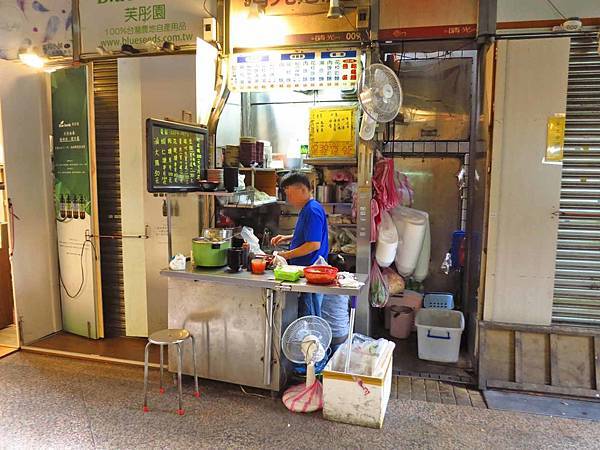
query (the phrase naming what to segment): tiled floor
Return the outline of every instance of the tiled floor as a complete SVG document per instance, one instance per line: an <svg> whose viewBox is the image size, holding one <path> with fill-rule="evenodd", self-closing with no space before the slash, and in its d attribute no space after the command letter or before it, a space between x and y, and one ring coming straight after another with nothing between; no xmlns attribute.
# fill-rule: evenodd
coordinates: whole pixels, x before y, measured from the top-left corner
<svg viewBox="0 0 600 450"><path fill-rule="evenodd" d="M320 413L301 415L288 412L279 400L247 396L236 386L206 381L202 381L203 395L199 400L192 396L192 380L186 376L184 390L186 414L182 417L175 415L176 399L173 387L163 397L157 393L156 384L150 398L151 413L141 412L142 368L105 364L19 352L0 360L0 448L75 448L79 449L96 448L134 449L157 448L320 448L324 449L345 448L417 448L421 449L510 448L598 448L600 440L600 426L593 422L539 416L412 400L392 399L389 404L383 430L374 430L325 421ZM155 383L158 371L152 371L152 378ZM444 388L439 386L440 401ZM401 392L396 383L396 397ZM425 383L425 399L428 391Z"/></svg>

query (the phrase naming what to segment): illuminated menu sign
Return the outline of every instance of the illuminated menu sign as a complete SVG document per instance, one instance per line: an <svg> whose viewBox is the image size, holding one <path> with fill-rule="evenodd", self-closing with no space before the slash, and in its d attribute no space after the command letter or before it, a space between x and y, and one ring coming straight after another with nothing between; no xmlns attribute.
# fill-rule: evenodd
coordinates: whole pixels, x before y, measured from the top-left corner
<svg viewBox="0 0 600 450"><path fill-rule="evenodd" d="M308 89L338 88L347 89L354 87L360 78L361 66L360 54L358 50L342 50L325 51L257 52L232 55L228 88L232 91L244 92L263 91L278 89L295 89L299 90Z"/></svg>
<svg viewBox="0 0 600 450"><path fill-rule="evenodd" d="M201 190L198 182L202 179L205 163L207 140L207 132L205 128L197 126L152 119L148 119L146 124L147 140L147 159L148 173L147 188L149 192L189 192Z"/></svg>

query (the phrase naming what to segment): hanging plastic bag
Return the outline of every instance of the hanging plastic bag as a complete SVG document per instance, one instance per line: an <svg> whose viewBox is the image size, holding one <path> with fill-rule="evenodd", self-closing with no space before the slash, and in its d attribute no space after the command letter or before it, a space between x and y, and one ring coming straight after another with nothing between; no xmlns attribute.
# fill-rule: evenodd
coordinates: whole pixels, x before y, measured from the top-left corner
<svg viewBox="0 0 600 450"><path fill-rule="evenodd" d="M399 294L403 292L405 288L405 281L402 276L397 273L394 269L389 267L382 270L382 274L387 284L390 295L395 295Z"/></svg>
<svg viewBox="0 0 600 450"><path fill-rule="evenodd" d="M381 222L378 228L377 242L375 255L378 265L383 268L389 267L394 261L398 245L398 235L396 227L393 222L391 216L386 211L381 214Z"/></svg>
<svg viewBox="0 0 600 450"><path fill-rule="evenodd" d="M276 250L273 254L274 257L273 264L276 267L284 267L288 265L286 259L280 256Z"/></svg>
<svg viewBox="0 0 600 450"><path fill-rule="evenodd" d="M376 261L373 261L370 276L370 302L372 307L383 308L389 300L389 289L385 279L383 276L380 268Z"/></svg>
<svg viewBox="0 0 600 450"><path fill-rule="evenodd" d="M395 177L395 186L399 200L399 205L403 206L412 207L414 199L414 189L408 177L403 173L396 169L394 179Z"/></svg>
<svg viewBox="0 0 600 450"><path fill-rule="evenodd" d="M262 255L266 254L260 248L259 240L254 233L253 229L249 227L244 226L240 234L246 243L248 243L250 247L250 251L256 255Z"/></svg>

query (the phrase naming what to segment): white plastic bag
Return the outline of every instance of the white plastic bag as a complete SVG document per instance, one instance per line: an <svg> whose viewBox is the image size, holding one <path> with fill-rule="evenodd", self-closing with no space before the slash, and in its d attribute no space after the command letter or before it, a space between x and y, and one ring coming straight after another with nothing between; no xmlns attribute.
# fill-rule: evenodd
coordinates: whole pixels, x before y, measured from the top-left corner
<svg viewBox="0 0 600 450"><path fill-rule="evenodd" d="M329 265L325 259L321 256L319 256L319 257L315 263L312 265L317 266L329 266Z"/></svg>
<svg viewBox="0 0 600 450"><path fill-rule="evenodd" d="M250 247L250 251L256 255L264 255L265 253L261 250L259 240L255 235L253 229L249 227L244 226L240 234L246 243L248 243Z"/></svg>
<svg viewBox="0 0 600 450"><path fill-rule="evenodd" d="M378 232L375 256L380 267L385 268L390 266L394 261L396 254L399 241L397 230L389 213L385 211L381 213L381 222L378 228Z"/></svg>
<svg viewBox="0 0 600 450"><path fill-rule="evenodd" d="M395 259L395 264L399 274L406 278L414 273L423 246L428 218L428 214L422 211L417 210L401 206L394 208L390 213L397 229L399 242Z"/></svg>
<svg viewBox="0 0 600 450"><path fill-rule="evenodd" d="M416 282L423 282L428 275L429 271L429 265L431 257L431 240L429 218L427 215L426 227L424 241L422 247L415 269L413 276Z"/></svg>
<svg viewBox="0 0 600 450"><path fill-rule="evenodd" d="M276 250L275 252L273 252L274 259L273 264L276 267L283 267L288 265L286 259L280 256Z"/></svg>
<svg viewBox="0 0 600 450"><path fill-rule="evenodd" d="M175 255L174 255L169 264L169 268L172 270L176 271L180 271L185 270L186 266L186 257L182 254L177 254Z"/></svg>

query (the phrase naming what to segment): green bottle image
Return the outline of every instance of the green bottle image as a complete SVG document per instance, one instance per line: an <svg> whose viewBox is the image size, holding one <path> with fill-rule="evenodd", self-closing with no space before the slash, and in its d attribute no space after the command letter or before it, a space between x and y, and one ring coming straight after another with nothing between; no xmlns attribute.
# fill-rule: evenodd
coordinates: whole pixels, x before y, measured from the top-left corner
<svg viewBox="0 0 600 450"><path fill-rule="evenodd" d="M80 197L79 208L79 218L81 219L85 219L85 211L86 203L85 198L83 195Z"/></svg>
<svg viewBox="0 0 600 450"><path fill-rule="evenodd" d="M72 205L71 200L69 195L67 194L65 199L66 217L66 218L70 218L69 219L73 217Z"/></svg>
<svg viewBox="0 0 600 450"><path fill-rule="evenodd" d="M65 198L64 194L61 194L60 199L59 206L60 212L59 214L61 219L65 219L66 217L66 211Z"/></svg>
<svg viewBox="0 0 600 450"><path fill-rule="evenodd" d="M73 213L73 218L75 219L79 219L79 196L73 195L72 207Z"/></svg>

